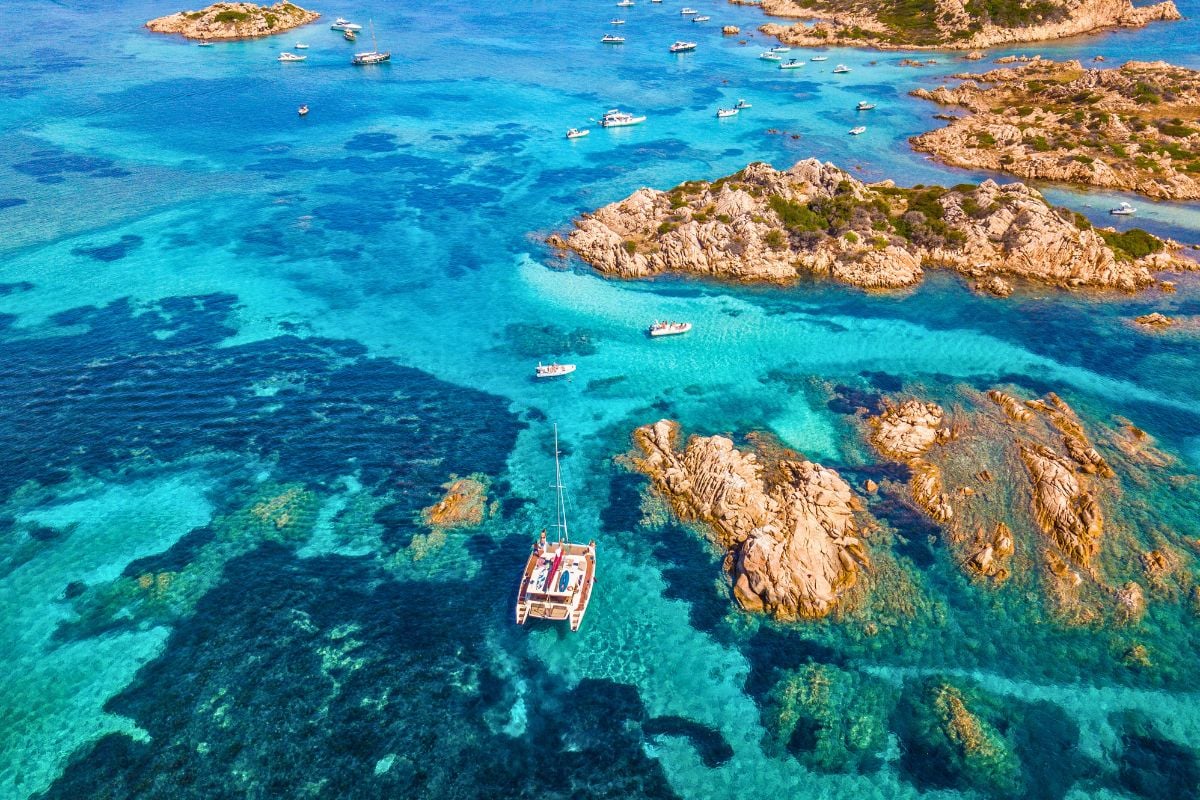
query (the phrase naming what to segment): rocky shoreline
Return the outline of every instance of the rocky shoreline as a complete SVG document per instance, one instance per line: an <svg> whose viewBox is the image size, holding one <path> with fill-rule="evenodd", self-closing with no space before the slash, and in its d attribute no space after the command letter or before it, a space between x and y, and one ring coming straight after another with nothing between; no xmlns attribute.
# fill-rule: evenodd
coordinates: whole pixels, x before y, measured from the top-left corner
<svg viewBox="0 0 1200 800"><path fill-rule="evenodd" d="M1117 69L1086 69L1077 61L1059 62L1037 59L1016 67L998 69L979 75L962 74L953 76L963 82L954 88L918 89L910 94L939 104L959 106L973 113L947 126L912 138L913 147L955 166L1008 172L1022 178L1054 181L1132 191L1159 199L1200 200L1200 127L1189 122L1200 105L1200 72L1157 62L1129 62Z"/></svg>
<svg viewBox="0 0 1200 800"><path fill-rule="evenodd" d="M978 185L900 188L889 182L867 185L832 164L809 159L781 172L762 162L714 182L689 182L666 192L645 188L579 219L570 235L549 237L552 245L571 250L607 277L642 278L669 273L745 282L792 283L803 277L823 278L866 289L895 289L919 284L926 268L950 269L972 280L976 289L1004 297L1012 292L1012 278L1070 289L1111 289L1132 292L1156 285L1154 271L1195 269L1195 264L1175 254L1179 246L1138 230L1124 234L1094 229L1081 216L1048 205L1038 192L1019 183L1002 186L989 179Z"/></svg>
<svg viewBox="0 0 1200 800"><path fill-rule="evenodd" d="M816 20L816 25L768 23L759 29L789 45L809 47L844 46L884 49L950 49L971 50L1027 42L1055 40L1117 28L1142 27L1152 22L1176 20L1183 18L1171 0L1137 8L1128 0L1069 0L1065 2L1048 1L1031 6L1018 2L981 3L957 0L920 0L917 5L891 0L882 4L857 1L832 3L827 0L763 0L758 4L769 16Z"/></svg>
<svg viewBox="0 0 1200 800"><path fill-rule="evenodd" d="M319 18L319 13L307 10L288 2L278 2L271 6L261 6L246 2L220 2L198 11L180 12L151 20L145 26L153 32L179 34L189 39L206 41L253 38L277 34L305 25Z"/></svg>

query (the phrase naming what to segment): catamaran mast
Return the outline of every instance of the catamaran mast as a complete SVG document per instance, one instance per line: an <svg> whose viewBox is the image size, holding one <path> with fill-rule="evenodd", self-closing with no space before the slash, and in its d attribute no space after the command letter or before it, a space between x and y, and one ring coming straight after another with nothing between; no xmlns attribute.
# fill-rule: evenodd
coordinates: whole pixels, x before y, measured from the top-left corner
<svg viewBox="0 0 1200 800"><path fill-rule="evenodd" d="M557 505L558 526L562 532L563 541L569 541L564 496L564 488L562 484L560 464L559 463L559 452L557 428L556 422L554 428L556 475Z"/></svg>

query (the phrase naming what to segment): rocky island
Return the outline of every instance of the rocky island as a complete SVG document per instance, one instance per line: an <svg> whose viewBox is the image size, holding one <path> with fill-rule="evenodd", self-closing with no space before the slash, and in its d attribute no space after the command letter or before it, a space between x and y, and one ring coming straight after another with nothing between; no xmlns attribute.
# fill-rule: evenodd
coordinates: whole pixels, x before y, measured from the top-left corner
<svg viewBox="0 0 1200 800"><path fill-rule="evenodd" d="M606 276L638 279L668 272L747 282L789 283L803 277L825 278L868 289L891 289L919 284L926 268L948 268L972 279L977 289L1003 296L1012 292L1011 279L1017 278L1069 289L1092 288L1134 291L1156 284L1152 271L1194 268L1194 263L1176 255L1177 246L1139 230L1123 233L1094 229L1082 216L1050 206L1037 191L1018 183L1002 186L991 180L949 188L922 186L902 188L888 182L866 185L834 165L809 159L781 172L762 162L714 182L689 182L665 192L646 188L580 219L568 237L551 236L550 244L572 250Z"/></svg>
<svg viewBox="0 0 1200 800"><path fill-rule="evenodd" d="M1200 200L1200 127L1194 121L1200 109L1200 72L1159 62L1129 62L1117 69L1085 69L1078 61L1060 62L1037 59L1019 66L993 70L980 75L960 74L953 77L963 81L955 88L917 89L911 94L940 104L960 106L973 113L944 127L912 138L913 146L955 166L1008 172L1023 178L1066 182L1133 191L1158 199Z"/></svg>
<svg viewBox="0 0 1200 800"><path fill-rule="evenodd" d="M226 40L258 37L282 33L309 23L321 16L316 12L306 10L289 2L278 2L271 6L261 6L245 2L220 2L198 11L181 12L154 19L145 24L152 32L180 34L189 39L204 40Z"/></svg>
<svg viewBox="0 0 1200 800"><path fill-rule="evenodd" d="M1128 0L996 0L990 3L977 0L889 0L877 4L862 0L763 0L761 6L768 15L818 21L814 24L766 24L760 29L786 43L798 46L868 46L883 49L973 49L1025 42L1059 39L1119 27L1140 27L1154 21L1182 19L1179 12L1171 0L1137 8Z"/></svg>

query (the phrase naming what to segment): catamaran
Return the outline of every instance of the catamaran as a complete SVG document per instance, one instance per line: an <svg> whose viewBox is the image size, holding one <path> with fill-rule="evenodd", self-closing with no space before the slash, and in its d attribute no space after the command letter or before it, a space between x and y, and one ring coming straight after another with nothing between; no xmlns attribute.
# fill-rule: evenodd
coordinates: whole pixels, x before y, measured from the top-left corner
<svg viewBox="0 0 1200 800"><path fill-rule="evenodd" d="M689 332L692 328L692 323L688 322L678 322L656 321L649 328L648 332L651 337L660 337L665 336L678 335Z"/></svg>
<svg viewBox="0 0 1200 800"><path fill-rule="evenodd" d="M558 535L557 541L548 542L545 529L533 546L522 575L515 610L517 624L524 624L529 617L551 620L568 620L571 632L577 631L587 610L594 584L596 561L596 545L594 540L585 545L570 542L560 464L557 429L555 424L555 464L557 500L556 512Z"/></svg>
<svg viewBox="0 0 1200 800"><path fill-rule="evenodd" d="M697 49L697 43L693 42L677 41L669 47L670 53L677 53L691 51Z"/></svg>
<svg viewBox="0 0 1200 800"><path fill-rule="evenodd" d="M1109 210L1110 215L1128 216L1136 215L1136 208L1127 202L1121 202L1118 206Z"/></svg>
<svg viewBox="0 0 1200 800"><path fill-rule="evenodd" d="M566 364L552 363L545 366L539 362L536 368L535 375L536 378L544 378L557 377L569 374L576 370L576 365L572 364Z"/></svg>
<svg viewBox="0 0 1200 800"><path fill-rule="evenodd" d="M603 127L620 127L640 124L646 120L646 116L635 116L632 114L615 109L609 109L603 116L598 123Z"/></svg>
<svg viewBox="0 0 1200 800"><path fill-rule="evenodd" d="M390 60L390 52L382 52L378 50L372 23L370 23L370 27L372 39L372 50L354 54L352 60L352 64L357 65L371 65L386 62Z"/></svg>

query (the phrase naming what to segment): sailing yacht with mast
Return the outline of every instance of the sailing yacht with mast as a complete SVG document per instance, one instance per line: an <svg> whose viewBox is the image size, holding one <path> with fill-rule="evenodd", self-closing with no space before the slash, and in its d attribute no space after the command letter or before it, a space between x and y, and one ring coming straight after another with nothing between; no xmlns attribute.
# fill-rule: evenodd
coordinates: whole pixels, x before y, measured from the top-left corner
<svg viewBox="0 0 1200 800"><path fill-rule="evenodd" d="M372 51L363 52L354 54L351 62L355 65L368 65L382 63L390 60L390 52L380 52L378 50L373 27L373 21L369 21L369 25L372 39Z"/></svg>
<svg viewBox="0 0 1200 800"><path fill-rule="evenodd" d="M556 476L558 541L549 542L544 528L533 547L522 576L515 611L517 624L524 624L529 617L559 621L568 619L571 631L577 631L586 612L594 584L596 546L594 540L585 545L570 542L559 457L557 425L554 426Z"/></svg>

